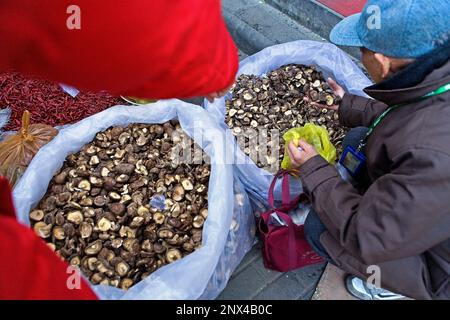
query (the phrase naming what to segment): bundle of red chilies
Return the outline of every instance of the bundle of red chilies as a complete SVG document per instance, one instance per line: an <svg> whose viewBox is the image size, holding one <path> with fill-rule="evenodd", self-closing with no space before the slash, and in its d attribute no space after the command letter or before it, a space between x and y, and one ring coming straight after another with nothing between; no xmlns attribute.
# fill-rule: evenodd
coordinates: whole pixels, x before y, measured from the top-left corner
<svg viewBox="0 0 450 320"><path fill-rule="evenodd" d="M0 109L8 107L12 110L11 118L7 126L1 129L5 131L20 129L22 115L25 110L29 110L31 114L31 123L44 123L53 126L63 125L76 122L93 114L97 113L117 104L126 104L120 98L112 96L105 92L96 93L90 92L81 92L74 98L62 90L58 84L40 79L30 78L14 72L5 72L0 74Z"/></svg>

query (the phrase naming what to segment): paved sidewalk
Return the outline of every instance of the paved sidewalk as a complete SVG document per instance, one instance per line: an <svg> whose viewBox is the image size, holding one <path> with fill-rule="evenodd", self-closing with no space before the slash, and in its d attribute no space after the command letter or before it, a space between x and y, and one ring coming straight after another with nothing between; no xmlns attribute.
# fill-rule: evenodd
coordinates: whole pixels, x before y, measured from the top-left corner
<svg viewBox="0 0 450 320"><path fill-rule="evenodd" d="M286 15L262 1L254 0L222 0L222 10L228 29L241 50L250 55L272 45L302 39L306 40L325 41L326 40L298 23Z"/></svg>
<svg viewBox="0 0 450 320"><path fill-rule="evenodd" d="M309 300L313 295L321 275L325 267L325 263L321 263L296 270L291 272L281 273L264 268L261 253L261 245L258 243L246 256L240 265L235 271L230 280L226 288L218 298L221 300L225 299L230 300L236 299L247 300L257 299L262 300Z"/></svg>

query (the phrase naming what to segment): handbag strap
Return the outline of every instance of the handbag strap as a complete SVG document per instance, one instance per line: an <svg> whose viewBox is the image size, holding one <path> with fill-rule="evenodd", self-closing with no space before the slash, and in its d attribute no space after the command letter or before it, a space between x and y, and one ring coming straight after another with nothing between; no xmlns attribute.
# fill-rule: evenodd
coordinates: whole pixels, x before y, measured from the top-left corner
<svg viewBox="0 0 450 320"><path fill-rule="evenodd" d="M268 192L268 203L271 208L275 208L274 201L274 191L277 180L282 176L282 208L287 208L289 209L297 204L303 194L301 194L296 197L291 201L290 195L289 176L289 171L283 170L279 170L275 175L270 185Z"/></svg>
<svg viewBox="0 0 450 320"><path fill-rule="evenodd" d="M289 238L287 245L288 249L288 261L290 269L292 269L296 267L297 266L298 256L300 253L297 246L297 242L295 234L295 229L293 224L292 223L290 227L291 229L288 234L288 238Z"/></svg>

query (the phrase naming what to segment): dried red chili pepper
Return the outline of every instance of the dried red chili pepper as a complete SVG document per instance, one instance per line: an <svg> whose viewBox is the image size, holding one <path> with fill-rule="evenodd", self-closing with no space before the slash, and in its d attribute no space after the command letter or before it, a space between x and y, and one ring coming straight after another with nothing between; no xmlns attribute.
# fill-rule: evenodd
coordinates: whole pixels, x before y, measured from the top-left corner
<svg viewBox="0 0 450 320"><path fill-rule="evenodd" d="M0 74L0 108L9 107L12 111L10 122L3 130L16 130L20 128L22 115L25 110L29 110L34 123L42 123L54 126L62 125L76 122L93 114L97 113L117 104L127 104L118 97L114 97L105 92L94 93L92 92L81 92L74 98L62 91L58 84L41 79L29 78L15 72L5 72Z"/></svg>

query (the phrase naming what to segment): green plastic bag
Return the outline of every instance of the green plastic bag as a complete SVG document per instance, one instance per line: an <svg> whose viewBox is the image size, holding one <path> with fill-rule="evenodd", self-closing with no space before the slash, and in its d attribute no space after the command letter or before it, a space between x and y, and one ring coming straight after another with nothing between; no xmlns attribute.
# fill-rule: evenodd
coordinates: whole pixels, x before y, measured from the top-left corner
<svg viewBox="0 0 450 320"><path fill-rule="evenodd" d="M334 164L336 160L336 149L331 142L327 131L325 127L316 125L311 123L307 123L304 127L293 128L287 131L283 136L285 143L285 150L288 146L292 139L297 146L298 140L302 139L314 146L318 153L331 164ZM291 162L288 154L286 150L281 165L282 169L287 170L291 169Z"/></svg>

